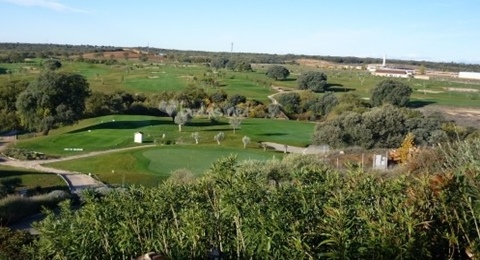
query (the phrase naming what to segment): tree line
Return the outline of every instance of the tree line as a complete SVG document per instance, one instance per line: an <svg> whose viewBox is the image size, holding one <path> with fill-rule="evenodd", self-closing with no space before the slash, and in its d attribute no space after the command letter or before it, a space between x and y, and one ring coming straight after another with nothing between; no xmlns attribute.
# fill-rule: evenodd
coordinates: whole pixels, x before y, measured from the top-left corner
<svg viewBox="0 0 480 260"><path fill-rule="evenodd" d="M288 54L284 55L260 53L236 53L174 50L150 47L140 47L135 48L150 53L161 54L167 56L171 60L190 63L190 62L209 63L216 59L227 57L244 60L248 63L259 63L280 64L293 63L298 59L313 59L329 61L342 64L354 64L365 65L383 62L380 58L370 58L331 56L309 55L302 55ZM86 45L37 44L21 43L0 43L0 62L8 63L11 62L23 62L25 58L67 57L84 53L111 51L123 51L122 47ZM414 66L425 66L432 69L455 72L464 71L480 71L480 64L473 64L450 62L440 62L390 59L390 63Z"/></svg>

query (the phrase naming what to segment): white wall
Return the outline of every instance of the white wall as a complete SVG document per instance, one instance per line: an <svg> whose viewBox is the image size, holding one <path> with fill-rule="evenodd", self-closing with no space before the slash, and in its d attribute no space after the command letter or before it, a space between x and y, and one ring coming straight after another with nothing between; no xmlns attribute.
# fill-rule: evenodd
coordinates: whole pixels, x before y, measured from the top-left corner
<svg viewBox="0 0 480 260"><path fill-rule="evenodd" d="M480 73L478 72L459 72L459 76L458 76L459 78L472 79L479 79L480 81Z"/></svg>

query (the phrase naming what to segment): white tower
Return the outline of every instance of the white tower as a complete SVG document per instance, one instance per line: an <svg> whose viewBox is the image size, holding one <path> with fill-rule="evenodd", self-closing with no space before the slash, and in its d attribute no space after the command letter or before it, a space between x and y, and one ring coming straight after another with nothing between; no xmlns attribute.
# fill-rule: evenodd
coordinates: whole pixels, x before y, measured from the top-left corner
<svg viewBox="0 0 480 260"><path fill-rule="evenodd" d="M386 67L386 56L384 53L383 58L383 60L382 67Z"/></svg>

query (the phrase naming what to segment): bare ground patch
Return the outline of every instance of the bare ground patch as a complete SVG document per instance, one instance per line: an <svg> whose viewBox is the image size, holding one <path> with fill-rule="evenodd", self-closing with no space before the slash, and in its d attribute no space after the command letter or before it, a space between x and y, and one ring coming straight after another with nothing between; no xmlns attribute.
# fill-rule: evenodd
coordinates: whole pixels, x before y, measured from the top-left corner
<svg viewBox="0 0 480 260"><path fill-rule="evenodd" d="M478 89L466 88L459 88L445 87L447 88L443 88L447 90L447 91L462 92L470 93L473 92L479 92L479 90Z"/></svg>
<svg viewBox="0 0 480 260"><path fill-rule="evenodd" d="M455 107L451 107L435 105L430 105L418 109L427 115L435 112L439 112L448 120L454 121L458 124L464 126L470 126L478 128L480 127L480 108Z"/></svg>
<svg viewBox="0 0 480 260"><path fill-rule="evenodd" d="M430 93L435 94L444 93L444 91L426 90L428 89L418 89L418 92L426 93Z"/></svg>

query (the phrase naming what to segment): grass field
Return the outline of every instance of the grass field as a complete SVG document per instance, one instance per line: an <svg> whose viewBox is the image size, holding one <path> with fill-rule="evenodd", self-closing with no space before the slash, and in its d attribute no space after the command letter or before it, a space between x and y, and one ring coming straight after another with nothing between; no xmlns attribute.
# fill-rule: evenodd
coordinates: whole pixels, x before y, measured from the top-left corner
<svg viewBox="0 0 480 260"><path fill-rule="evenodd" d="M200 145L216 143L212 137L222 130L225 134L224 144L238 148L243 146L241 138L246 135L251 138L251 144L261 141L279 142L297 146L308 146L315 127L313 123L281 120L259 119L245 119L235 134L226 119L214 124L203 118L194 119L189 125L184 126L182 132L178 132L178 128L170 118L148 116L113 115L83 120L75 125L52 130L48 136L28 137L22 136L15 146L20 148L56 156L66 156L81 153L134 146L138 145L133 142L134 133L140 131L144 133L144 143L153 143L156 139L166 143L178 143L191 144L195 142L191 136L192 132L200 132ZM73 151L67 148L79 148L83 151ZM165 139L160 138L165 133Z"/></svg>
<svg viewBox="0 0 480 260"><path fill-rule="evenodd" d="M260 149L240 149L235 147L211 145L166 145L152 148L126 152L122 152L87 158L71 161L67 161L49 164L52 167L75 171L92 173L99 177L101 180L111 184L139 184L147 186L155 186L160 182L169 177L171 172L178 169L187 169L198 175L203 173L210 168L213 162L220 158L235 154L239 160L253 159L264 160L271 159L273 156L280 157L284 155L280 153L267 152Z"/></svg>
<svg viewBox="0 0 480 260"><path fill-rule="evenodd" d="M395 79L401 81L410 86L413 90L411 98L411 106L434 104L452 106L480 107L480 82L461 82L454 79L448 80L439 78L430 80L412 79L402 79L399 78ZM314 69L325 72L327 75L329 84L334 85L329 89L340 95L347 92L353 92L365 98L369 98L374 87L380 82L386 79L385 77L373 76L366 71L348 70ZM275 85L293 89L296 89L296 78L307 68L297 65L289 65L288 67L292 72L290 80L273 82Z"/></svg>
<svg viewBox="0 0 480 260"><path fill-rule="evenodd" d="M160 139L165 145L159 144L153 148L113 153L100 156L56 163L51 165L58 168L96 174L100 179L109 183L134 183L146 185L153 185L169 176L171 171L180 168L186 168L197 174L203 173L218 158L232 154L238 155L239 159L267 159L272 157L275 153L269 151L265 152L257 142L266 141L284 143L297 146L307 146L310 142L314 127L314 123L282 120L258 119L245 119L235 134L226 120L213 124L207 119L199 118L192 121L190 125L184 126L182 132L178 132L178 126L172 123L170 118L163 118L148 116L116 115L83 120L76 125L65 127L51 131L49 136L29 137L23 137L17 142L16 147L45 153L49 155L66 156L95 151L134 146L133 137L135 132L140 131L144 133L146 143L151 143L165 134L165 139ZM212 137L221 131L225 132L225 138L219 146ZM192 132L199 132L200 140L198 145L194 145L194 140L191 136ZM246 135L252 139L245 150L241 138ZM66 151L65 148L82 148L84 151Z"/></svg>
<svg viewBox="0 0 480 260"><path fill-rule="evenodd" d="M3 185L11 185L15 187L15 190L27 189L33 191L39 187L44 191L59 190L67 190L68 192L68 187L64 181L59 177L56 174L40 172L32 172L34 171L4 166L0 166L0 182Z"/></svg>
<svg viewBox="0 0 480 260"><path fill-rule="evenodd" d="M153 63L136 63L132 61L119 60L123 62L116 65L95 64L76 62L64 62L61 70L78 73L86 77L92 90L107 92L122 90L134 93L141 93L150 94L165 91L179 91L191 84L204 87L208 93L221 89L225 90L229 95L240 94L252 99L268 102L267 95L275 93L270 89L270 85L282 86L286 88L296 88L296 79L303 72L309 70L317 70L325 72L328 77L328 83L334 85L330 90L340 94L351 91L365 98L370 97L370 92L384 77L371 76L368 72L356 70L328 69L302 66L298 65L286 65L291 72L290 78L283 81L274 81L264 75L269 65L254 65L256 72L237 72L225 71L221 73L213 73L211 69L201 64ZM480 106L480 83L462 83L455 79L437 79L428 80L412 79L398 79L406 83L413 88L414 92L412 96L413 105L420 105L433 104L453 106L469 106L476 107ZM32 79L40 70L40 59L35 59L28 63L16 64L0 64L0 67L8 69L15 72L11 75L0 75L0 83L12 79ZM201 80L208 75L213 76L220 86L215 88L204 85Z"/></svg>

